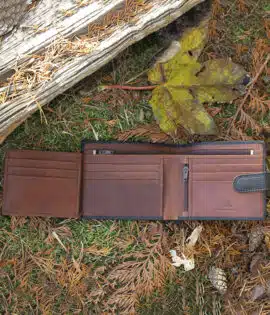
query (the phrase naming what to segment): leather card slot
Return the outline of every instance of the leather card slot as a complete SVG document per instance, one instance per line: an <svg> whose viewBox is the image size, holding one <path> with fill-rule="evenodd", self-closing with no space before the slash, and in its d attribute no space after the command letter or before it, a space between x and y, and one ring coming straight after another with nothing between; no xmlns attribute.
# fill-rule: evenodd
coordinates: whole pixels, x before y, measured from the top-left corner
<svg viewBox="0 0 270 315"><path fill-rule="evenodd" d="M194 164L193 163L192 168L193 173L199 173L218 172L237 172L244 172L248 170L250 172L258 172L262 171L263 168L261 164L253 164L249 165L241 164L204 164L206 165L198 164Z"/></svg>
<svg viewBox="0 0 270 315"><path fill-rule="evenodd" d="M226 182L222 181L196 181L190 180L190 201L189 216L197 218L244 218L259 218L263 217L263 212L264 198L262 193L242 194L235 192L231 181Z"/></svg>
<svg viewBox="0 0 270 315"><path fill-rule="evenodd" d="M24 150L19 150L21 151L13 150L15 151L11 150L7 152L7 158L12 159L19 159L40 160L44 160L48 161L50 160L54 161L69 162L79 162L81 159L81 153L65 152L54 152L44 151Z"/></svg>
<svg viewBox="0 0 270 315"><path fill-rule="evenodd" d="M118 156L87 155L84 159L84 167L83 180L82 215L88 217L94 216L99 217L158 217L162 216L163 184L163 161L162 157L145 156L117 155Z"/></svg>
<svg viewBox="0 0 270 315"><path fill-rule="evenodd" d="M22 216L33 216L31 215L39 216L66 217L78 217L79 213L79 198L77 190L78 181L74 179L56 178L44 178L28 176L25 177L9 175L6 183L6 187L12 187L13 191L17 191L12 196L12 198L6 198L3 207L3 214L10 215L19 213Z"/></svg>
<svg viewBox="0 0 270 315"><path fill-rule="evenodd" d="M145 179L135 180L131 178L129 178L124 180L124 184L131 184L135 183L139 185L142 184L142 185L147 184L160 184L160 180L158 179ZM84 180L86 183L87 184L92 184L95 182L100 182L102 185L102 180L103 182L107 181L107 177L106 179L98 179L88 178L84 178ZM112 179L108 180L111 184L115 183L116 184L121 183L121 180L117 179Z"/></svg>
<svg viewBox="0 0 270 315"><path fill-rule="evenodd" d="M84 164L90 163L99 164L113 164L113 165L117 164L142 165L159 165L161 162L161 157L157 155L158 156L144 155L85 155L84 158Z"/></svg>
<svg viewBox="0 0 270 315"><path fill-rule="evenodd" d="M62 178L78 178L78 171L74 170L69 170L49 169L28 168L20 167L12 167L8 168L8 175L26 176L33 177L50 177L57 178L55 177Z"/></svg>
<svg viewBox="0 0 270 315"><path fill-rule="evenodd" d="M115 180L113 179L122 180L146 180L144 179L151 180L157 180L160 178L160 174L157 172L140 171L130 172L105 172L107 171L102 172L102 171L97 172L93 171L95 172L87 172L84 177L84 179L103 180Z"/></svg>
<svg viewBox="0 0 270 315"><path fill-rule="evenodd" d="M236 172L217 172L209 173L211 172L203 173L196 173L192 172L191 174L193 182L194 181L209 181L222 182L231 181L229 182L233 183L234 178L242 174L251 174L254 172L246 172L242 173Z"/></svg>
<svg viewBox="0 0 270 315"><path fill-rule="evenodd" d="M236 177L242 174L253 174L263 170L263 156L242 156L213 156L190 157L190 167L189 198L189 216L196 218L259 218L263 217L263 211L264 205L262 193L246 194L244 196L234 190L233 182Z"/></svg>
<svg viewBox="0 0 270 315"><path fill-rule="evenodd" d="M140 181L132 180L84 180L84 189L82 207L82 215L89 217L93 216L104 217L162 217L162 185L161 181L139 180Z"/></svg>
<svg viewBox="0 0 270 315"><path fill-rule="evenodd" d="M221 156L217 156L211 157L207 156L190 156L191 163L194 165L195 164L201 165L207 164L205 165L214 164L219 164L230 165L232 164L236 165L240 164L241 165L255 165L259 164L263 165L263 157L253 156L226 156L228 157Z"/></svg>
<svg viewBox="0 0 270 315"><path fill-rule="evenodd" d="M46 160L24 159L15 159L11 158L13 159L8 159L7 164L9 168L12 167L22 167L36 169L41 169L39 168L48 169L53 169L70 170L74 170L78 169L78 162L55 161Z"/></svg>
<svg viewBox="0 0 270 315"><path fill-rule="evenodd" d="M9 174L9 177L12 178L19 178L28 180L29 179L34 179L48 181L52 179L56 181L57 180L78 180L74 177L72 178L64 177L60 176L60 177L45 176L31 175L21 175L13 174Z"/></svg>
<svg viewBox="0 0 270 315"><path fill-rule="evenodd" d="M141 165L131 164L106 164L92 163L90 164L85 164L84 167L84 171L87 172L97 172L101 171L104 172L160 172L160 166L159 164L153 165L145 165L139 164Z"/></svg>

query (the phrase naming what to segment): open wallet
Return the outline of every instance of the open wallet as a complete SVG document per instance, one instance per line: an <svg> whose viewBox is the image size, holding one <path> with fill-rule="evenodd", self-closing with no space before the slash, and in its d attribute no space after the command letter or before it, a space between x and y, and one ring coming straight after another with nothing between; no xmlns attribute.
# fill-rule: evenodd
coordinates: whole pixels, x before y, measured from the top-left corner
<svg viewBox="0 0 270 315"><path fill-rule="evenodd" d="M213 142L188 145L172 145L144 143L92 142L83 141L81 153L72 153L12 150L7 152L5 162L3 215L28 216L43 216L69 218L108 219L178 220L195 219L264 219L266 205L266 190L270 188L269 177L266 171L264 143L259 141L241 142Z"/></svg>

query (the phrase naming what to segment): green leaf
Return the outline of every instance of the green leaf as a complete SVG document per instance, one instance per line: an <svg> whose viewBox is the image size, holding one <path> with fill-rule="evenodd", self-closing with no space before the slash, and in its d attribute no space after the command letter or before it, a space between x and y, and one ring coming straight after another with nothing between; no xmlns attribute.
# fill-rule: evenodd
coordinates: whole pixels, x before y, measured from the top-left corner
<svg viewBox="0 0 270 315"><path fill-rule="evenodd" d="M232 101L239 96L243 81L246 75L245 70L240 66L227 59L210 60L202 64L197 60L207 40L207 29L205 20L199 27L187 30L178 42L179 51L176 50L177 45L171 45L170 49L173 49L173 54L172 58L168 60L167 56L172 55L167 51L163 54L167 57L158 59L166 62L158 61L148 74L148 78L150 82L160 85L154 89L150 103L151 103L155 116L162 130L167 133L175 133L180 125L193 134L217 134L217 129L213 120L206 111L203 104L217 102L223 103Z"/></svg>

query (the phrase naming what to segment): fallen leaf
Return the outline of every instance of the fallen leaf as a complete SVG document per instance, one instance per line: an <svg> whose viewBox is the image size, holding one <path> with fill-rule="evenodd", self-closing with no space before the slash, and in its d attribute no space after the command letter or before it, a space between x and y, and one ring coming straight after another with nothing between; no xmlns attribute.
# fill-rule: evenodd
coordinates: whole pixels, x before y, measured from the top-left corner
<svg viewBox="0 0 270 315"><path fill-rule="evenodd" d="M169 134L175 134L180 125L192 134L217 134L216 125L203 106L204 103L212 103L217 102L224 103L231 102L240 95L239 87L242 86L246 73L242 66L238 65L227 59L216 59L207 61L202 64L197 60L207 40L207 25L205 20L199 27L190 29L185 32L179 41L180 47L180 51L173 55L167 62L168 56L158 59L166 63L157 62L153 68L149 71L148 76L149 81L158 85L153 91L151 101L154 114L162 130ZM173 48L176 48L175 42Z"/></svg>

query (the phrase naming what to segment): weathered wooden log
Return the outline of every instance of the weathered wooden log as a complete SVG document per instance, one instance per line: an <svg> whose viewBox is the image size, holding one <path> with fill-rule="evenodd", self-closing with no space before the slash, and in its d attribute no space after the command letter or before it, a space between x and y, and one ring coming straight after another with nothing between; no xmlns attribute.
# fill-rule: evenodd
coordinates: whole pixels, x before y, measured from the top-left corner
<svg viewBox="0 0 270 315"><path fill-rule="evenodd" d="M0 48L0 80L2 84L0 91L0 135L0 144L20 124L35 111L77 83L97 70L110 61L129 46L170 23L196 5L204 0L158 0L152 1L124 0L98 1L78 0L74 1L68 0L41 0L37 7L26 14L20 25L9 35L5 37Z"/></svg>

